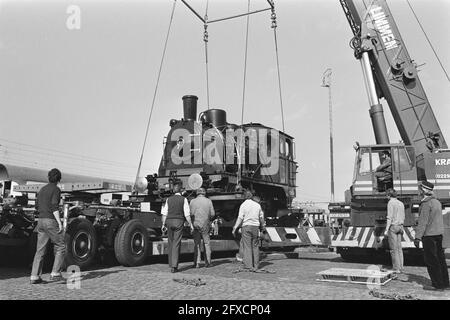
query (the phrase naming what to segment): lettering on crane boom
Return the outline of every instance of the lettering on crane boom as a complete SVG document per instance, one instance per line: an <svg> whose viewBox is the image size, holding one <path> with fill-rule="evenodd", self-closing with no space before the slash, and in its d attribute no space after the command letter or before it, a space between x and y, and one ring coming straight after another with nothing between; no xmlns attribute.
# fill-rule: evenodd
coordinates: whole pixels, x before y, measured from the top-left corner
<svg viewBox="0 0 450 320"><path fill-rule="evenodd" d="M435 159L435 165L438 166L450 165L450 158L446 159Z"/></svg>
<svg viewBox="0 0 450 320"><path fill-rule="evenodd" d="M376 29L380 34L384 44L386 50L397 48L397 42L395 38L386 16L381 6L373 6L370 10L370 14L373 20L373 23Z"/></svg>

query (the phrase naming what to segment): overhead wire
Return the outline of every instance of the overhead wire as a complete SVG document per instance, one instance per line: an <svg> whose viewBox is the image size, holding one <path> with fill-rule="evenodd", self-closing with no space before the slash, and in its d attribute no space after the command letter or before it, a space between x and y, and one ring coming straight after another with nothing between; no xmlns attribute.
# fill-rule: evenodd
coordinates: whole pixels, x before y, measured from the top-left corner
<svg viewBox="0 0 450 320"><path fill-rule="evenodd" d="M18 155L26 157L31 157L35 158L39 157L42 161L46 161L49 163L67 163L69 160L71 164L75 162L83 163L83 167L85 163L89 163L88 167L96 169L100 167L109 168L117 172L125 172L119 169L129 170L133 170L133 166L121 166L113 164L103 163L100 162L96 163L89 159L78 158L74 158L66 156L61 156L44 152L34 150L30 150L19 148L14 146L0 145L0 153L3 149L3 157L8 157L9 154Z"/></svg>
<svg viewBox="0 0 450 320"><path fill-rule="evenodd" d="M422 25L411 4L409 0L406 0L408 5L410 8L415 18L430 46L441 68L446 76L448 81L450 82L450 78L438 55L427 34Z"/></svg>
<svg viewBox="0 0 450 320"><path fill-rule="evenodd" d="M136 167L128 163L114 161L102 159L84 155L77 154L69 152L62 151L50 148L40 147L34 145L13 141L8 139L0 138L0 142L1 140L9 144L1 144L0 143L0 147L3 146L11 148L10 144L16 145L29 148L40 150L45 150L43 151L33 151L41 154L50 154L53 156L57 155L58 156L67 158L72 159L78 159L94 161L95 162L108 164L113 166L133 168Z"/></svg>
<svg viewBox="0 0 450 320"><path fill-rule="evenodd" d="M59 162L58 167L65 173L80 175L84 175L102 178L100 177L110 177L111 173L114 174L114 180L121 180L130 181L133 174L131 173L128 175L124 174L120 174L116 172L106 172L104 170L88 169L81 167L70 165L61 165ZM48 162L44 163L39 160L31 160L10 156L4 159L3 164L8 164L18 166L25 166L28 168L32 168L44 170L49 169L47 168Z"/></svg>
<svg viewBox="0 0 450 320"><path fill-rule="evenodd" d="M106 167L97 167L83 163L75 164L77 163L53 159L37 158L32 151L28 151L24 154L19 152L14 152L8 151L3 154L0 154L0 162L5 163L9 162L13 159L15 162L9 164L15 165L19 165L18 161L25 161L33 163L41 163L42 168L48 168L49 166L62 167L70 167L81 170L86 169L90 170L94 172L103 171L109 172L110 174L132 176L133 174L131 168L128 172L110 168ZM29 155L25 154L29 152ZM33 161L28 159L33 159Z"/></svg>

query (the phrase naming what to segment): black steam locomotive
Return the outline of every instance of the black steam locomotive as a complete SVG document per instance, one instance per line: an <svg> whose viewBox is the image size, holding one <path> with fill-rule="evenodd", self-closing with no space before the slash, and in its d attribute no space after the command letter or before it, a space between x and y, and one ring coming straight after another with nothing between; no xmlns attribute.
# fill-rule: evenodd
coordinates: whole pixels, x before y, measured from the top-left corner
<svg viewBox="0 0 450 320"><path fill-rule="evenodd" d="M170 119L170 130L164 142L164 149L158 172L146 177L147 196L132 196L131 201L150 201L152 210L159 213L166 197L170 195L174 181L181 181L187 198L194 197L196 188L202 187L206 189L207 195L213 202L216 212L221 219L222 227L231 227L237 216L239 207L243 200L243 190L250 190L259 198L266 217L267 225L296 227L298 223L297 219L293 219L291 204L296 194L296 176L297 164L295 160L295 146L293 137L258 123L250 123L239 125L227 122L226 111L219 109L209 109L197 115L197 97L192 95L183 96L184 117L180 120Z"/></svg>

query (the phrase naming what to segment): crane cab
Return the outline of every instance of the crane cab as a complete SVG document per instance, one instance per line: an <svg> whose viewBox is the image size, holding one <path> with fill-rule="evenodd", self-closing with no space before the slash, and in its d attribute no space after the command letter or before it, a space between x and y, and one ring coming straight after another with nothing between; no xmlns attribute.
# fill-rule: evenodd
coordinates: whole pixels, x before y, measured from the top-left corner
<svg viewBox="0 0 450 320"><path fill-rule="evenodd" d="M387 189L393 188L397 191L399 199L405 204L405 226L415 224L415 213L413 209L413 203L417 202L419 195L415 152L413 147L400 144L388 144L384 145L379 145L357 146L354 176L351 190L351 218L352 226L384 226L386 219L387 198L386 193Z"/></svg>
<svg viewBox="0 0 450 320"><path fill-rule="evenodd" d="M400 145L385 145L363 146L357 148L354 175L352 189L352 196L376 196L378 195L385 196L387 189L392 188L396 189L399 195L413 196L418 194L417 179L417 174L414 148L410 146Z"/></svg>

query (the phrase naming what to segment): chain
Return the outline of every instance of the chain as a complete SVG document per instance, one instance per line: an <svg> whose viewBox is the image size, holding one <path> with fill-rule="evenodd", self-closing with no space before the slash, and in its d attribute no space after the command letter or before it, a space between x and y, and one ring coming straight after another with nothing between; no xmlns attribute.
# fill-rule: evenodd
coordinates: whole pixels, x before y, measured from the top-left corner
<svg viewBox="0 0 450 320"><path fill-rule="evenodd" d="M208 43L209 39L208 28L208 16L209 0L207 0L206 7L206 9L204 19L204 30L203 39L205 47L205 61L206 81L207 99L207 103L208 111L210 108L209 85L209 78L208 57Z"/></svg>
<svg viewBox="0 0 450 320"><path fill-rule="evenodd" d="M272 11L271 16L271 28L275 29L276 27L277 29L277 23L276 19L277 19L275 11L275 8L273 7L272 6L271 13Z"/></svg>
<svg viewBox="0 0 450 320"><path fill-rule="evenodd" d="M273 29L274 33L275 50L276 56L276 60L277 68L279 93L280 105L281 114L282 126L283 132L285 132L285 124L283 106L282 94L281 81L280 69L279 58L278 47L277 34L276 29L277 31L277 23L276 19L275 6L272 6L271 12L271 28Z"/></svg>
<svg viewBox="0 0 450 320"><path fill-rule="evenodd" d="M204 24L204 36L203 40L206 44L208 41L208 30L207 32L208 25L206 24Z"/></svg>

